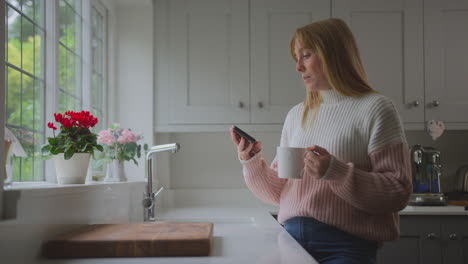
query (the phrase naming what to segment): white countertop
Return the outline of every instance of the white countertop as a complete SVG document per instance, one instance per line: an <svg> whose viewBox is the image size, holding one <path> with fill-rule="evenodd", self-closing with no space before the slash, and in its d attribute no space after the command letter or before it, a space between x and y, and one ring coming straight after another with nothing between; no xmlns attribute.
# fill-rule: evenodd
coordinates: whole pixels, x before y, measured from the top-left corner
<svg viewBox="0 0 468 264"><path fill-rule="evenodd" d="M206 263L278 263L316 263L313 259L281 226L270 214L277 212L277 207L264 204L252 195L250 191L244 189L206 190L166 190L163 194L158 203L160 209L156 214L159 221L208 222L214 222L214 241L211 256L207 257L125 258L67 259L50 260L39 257L42 240L81 226L62 224L56 225L43 222L36 224L20 224L13 222L0 224L0 259L6 263L131 263L191 264ZM407 206L399 215L468 215L462 206Z"/></svg>
<svg viewBox="0 0 468 264"><path fill-rule="evenodd" d="M164 211L159 211L157 215L158 221L208 222L214 223L213 248L210 256L204 257L167 257L145 258L97 258L75 259L39 259L34 263L69 263L76 264L81 263L91 264L110 263L117 264L121 263L156 264L245 264L313 264L317 263L281 226L266 210L255 208L172 208ZM10 259L18 263L18 257L10 258L8 253L1 258L11 264Z"/></svg>
<svg viewBox="0 0 468 264"><path fill-rule="evenodd" d="M459 206L450 205L446 206L408 206L403 210L400 213L400 215L468 215L468 211L467 210L466 211L464 206Z"/></svg>

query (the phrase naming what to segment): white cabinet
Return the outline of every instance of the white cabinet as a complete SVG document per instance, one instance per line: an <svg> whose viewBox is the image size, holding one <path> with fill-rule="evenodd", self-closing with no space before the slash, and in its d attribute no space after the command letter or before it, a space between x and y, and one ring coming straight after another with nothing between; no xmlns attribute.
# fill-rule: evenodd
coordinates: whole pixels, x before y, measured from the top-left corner
<svg viewBox="0 0 468 264"><path fill-rule="evenodd" d="M251 122L256 124L267 123L282 123L291 107L304 100L305 96L305 89L301 78L295 69L295 64L290 54L289 47L290 40L297 28L318 20L330 17L330 1L316 0L295 0L291 1L277 0L251 0L250 6L251 30L250 38L251 46L251 107Z"/></svg>
<svg viewBox="0 0 468 264"><path fill-rule="evenodd" d="M468 0L424 0L424 45L426 102L426 120L435 119L451 123L454 128L467 128L468 97Z"/></svg>
<svg viewBox="0 0 468 264"><path fill-rule="evenodd" d="M468 32L466 28L468 21L468 0L400 0L394 1L376 0L334 0L332 8L332 16L344 19L351 27L356 37L365 68L372 86L393 100L407 128L423 129L425 121L433 119L445 121L448 128L468 128L468 120L465 115L468 111L468 59L468 54L465 50L468 45Z"/></svg>
<svg viewBox="0 0 468 264"><path fill-rule="evenodd" d="M242 124L282 124L289 109L304 99L305 90L299 74L295 72L295 65L289 53L289 42L296 28L330 16L330 0L295 0L291 1L271 0L205 0L201 1L179 0L156 0L155 5L155 41L156 125L156 131L212 131L215 125Z"/></svg>
<svg viewBox="0 0 468 264"><path fill-rule="evenodd" d="M205 124L228 123L249 123L249 67L248 0L205 0L201 1L179 0L170 0L169 5L169 34L164 37L169 37L169 107L168 112L170 124Z"/></svg>

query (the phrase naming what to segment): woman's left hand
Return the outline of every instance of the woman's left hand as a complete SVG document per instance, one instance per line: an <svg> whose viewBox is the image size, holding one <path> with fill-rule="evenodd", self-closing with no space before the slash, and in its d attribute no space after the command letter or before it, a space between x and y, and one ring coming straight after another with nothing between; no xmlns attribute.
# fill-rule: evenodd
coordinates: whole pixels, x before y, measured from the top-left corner
<svg viewBox="0 0 468 264"><path fill-rule="evenodd" d="M331 158L331 154L325 149L321 147L315 145L310 147L306 148L306 153L304 156L304 164L305 162L304 170L304 174L314 178L318 179L324 176L329 166Z"/></svg>

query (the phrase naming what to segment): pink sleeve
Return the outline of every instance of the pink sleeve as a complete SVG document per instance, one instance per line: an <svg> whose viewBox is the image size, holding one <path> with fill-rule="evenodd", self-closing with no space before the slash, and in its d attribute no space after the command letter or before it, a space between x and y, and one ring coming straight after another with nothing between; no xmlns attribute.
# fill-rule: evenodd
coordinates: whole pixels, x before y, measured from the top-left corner
<svg viewBox="0 0 468 264"><path fill-rule="evenodd" d="M355 168L354 163L346 163L338 160L333 156L329 168L322 179L327 180L332 191L338 196L356 208L372 214L395 212L402 210L406 205L412 192L412 180L408 146L404 143L394 143L386 146L375 152L369 154L372 166L372 170L368 172Z"/></svg>
<svg viewBox="0 0 468 264"><path fill-rule="evenodd" d="M281 191L286 181L285 179L281 179L277 177L277 165L276 158L273 162L269 168L267 164L260 152L251 159L247 161L241 161L243 165L243 172L246 184L249 189L260 199L265 202L273 204L278 205L280 200Z"/></svg>

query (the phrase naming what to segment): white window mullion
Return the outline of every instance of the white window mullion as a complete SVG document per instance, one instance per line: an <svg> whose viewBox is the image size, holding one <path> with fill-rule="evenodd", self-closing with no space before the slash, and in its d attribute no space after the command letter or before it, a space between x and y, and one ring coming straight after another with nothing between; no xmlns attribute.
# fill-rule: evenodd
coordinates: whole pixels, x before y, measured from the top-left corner
<svg viewBox="0 0 468 264"><path fill-rule="evenodd" d="M82 68L82 95L83 109L91 112L91 85L92 67L91 44L91 5L90 0L82 0L82 15L83 19L82 28L82 57L83 61Z"/></svg>
<svg viewBox="0 0 468 264"><path fill-rule="evenodd" d="M57 96L58 92L58 34L59 36L58 27L58 1L45 1L45 22L46 32L45 36L46 40L45 73L46 88L45 105L45 121L49 122L53 121L53 114L58 108ZM48 182L56 182L55 169L52 159L45 162L45 180ZM46 137L52 137L53 135L51 129L46 128Z"/></svg>

